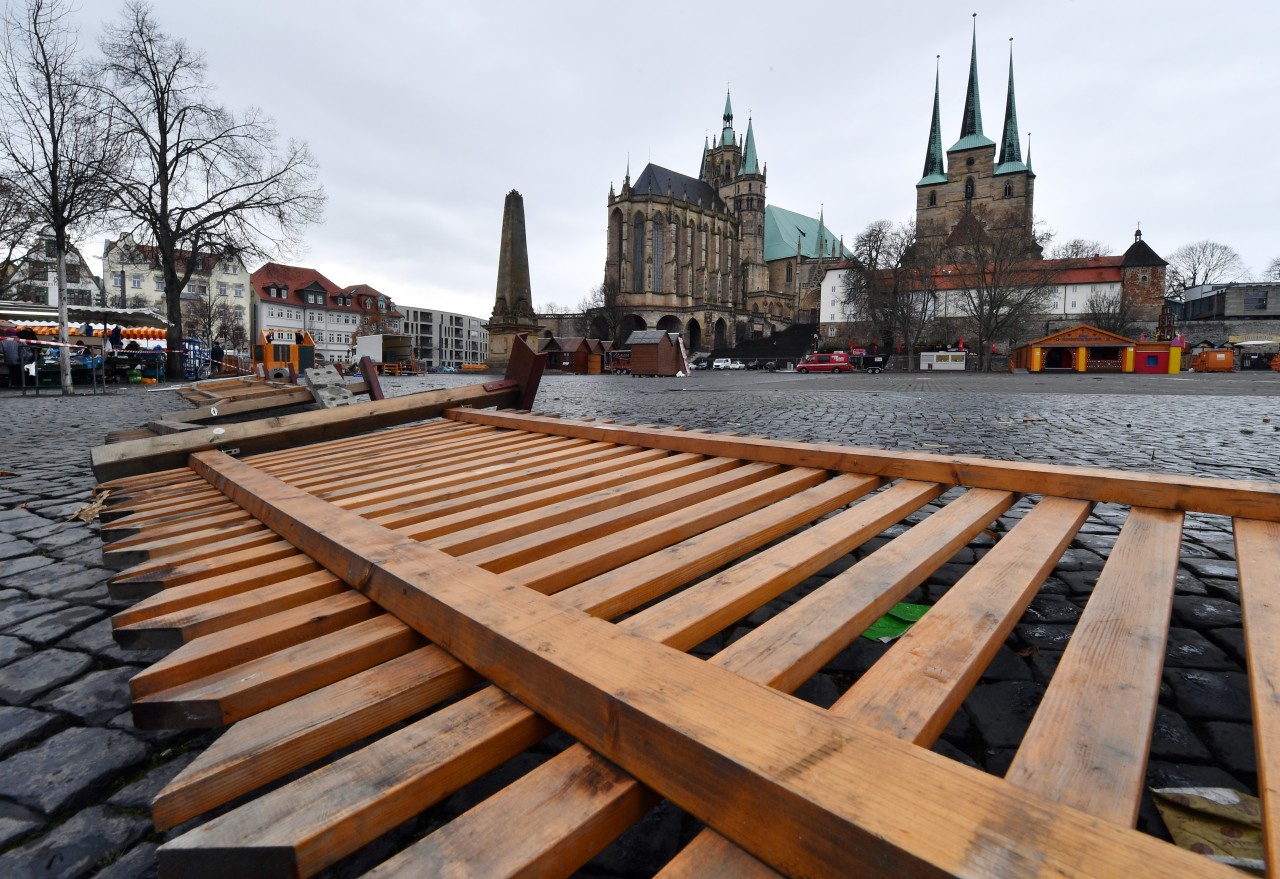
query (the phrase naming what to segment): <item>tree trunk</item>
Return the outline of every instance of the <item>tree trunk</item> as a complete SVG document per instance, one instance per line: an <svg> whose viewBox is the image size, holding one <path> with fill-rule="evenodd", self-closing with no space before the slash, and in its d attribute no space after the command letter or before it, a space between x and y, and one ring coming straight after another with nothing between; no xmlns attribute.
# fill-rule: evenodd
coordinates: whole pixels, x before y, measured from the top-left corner
<svg viewBox="0 0 1280 879"><path fill-rule="evenodd" d="M73 395L70 358L66 270L66 246L55 241L56 261L56 272L59 308L59 318L58 337L60 345L59 354L61 391L64 396ZM39 382L39 371L37 366L36 382Z"/></svg>

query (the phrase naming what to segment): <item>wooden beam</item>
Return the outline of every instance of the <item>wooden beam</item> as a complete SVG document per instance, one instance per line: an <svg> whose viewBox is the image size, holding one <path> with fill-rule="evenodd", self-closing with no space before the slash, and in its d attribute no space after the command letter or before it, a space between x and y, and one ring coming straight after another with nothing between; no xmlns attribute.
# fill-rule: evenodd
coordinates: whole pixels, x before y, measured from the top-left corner
<svg viewBox="0 0 1280 879"><path fill-rule="evenodd" d="M477 386L407 395L359 405L304 412L219 427L207 427L181 433L96 447L91 452L92 468L97 479L104 480L155 470L181 466L192 452L211 449L235 450L236 454L259 453L362 433L393 425L437 417L446 409L457 406L511 406L519 397L519 384L500 384L491 390Z"/></svg>
<svg viewBox="0 0 1280 879"><path fill-rule="evenodd" d="M768 863L794 876L860 875L870 862L889 875L990 877L1027 863L1056 876L1233 876L1235 871L1127 829L1105 824L965 766L855 725L684 654L624 633L610 624L345 513L225 455L207 452L192 456L193 469L258 518L425 636L587 745ZM207 848L225 851L236 842L219 834L230 812L161 847L161 867L194 876L208 874ZM261 857L235 848L236 869L299 867L263 827ZM880 785L886 774L900 783Z"/></svg>
<svg viewBox="0 0 1280 879"><path fill-rule="evenodd" d="M553 434L711 455L728 455L750 460L898 478L1174 510L1194 511L1280 522L1280 483L1220 479L1120 471L903 451L856 448L831 444L812 444L654 428L634 427L521 414L456 410L446 416L453 420L517 429L538 430Z"/></svg>

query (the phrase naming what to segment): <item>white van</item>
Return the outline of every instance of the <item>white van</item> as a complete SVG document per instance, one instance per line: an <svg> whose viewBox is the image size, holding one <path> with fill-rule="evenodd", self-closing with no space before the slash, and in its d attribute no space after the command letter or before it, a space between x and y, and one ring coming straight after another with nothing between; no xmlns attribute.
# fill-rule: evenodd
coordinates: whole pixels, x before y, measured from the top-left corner
<svg viewBox="0 0 1280 879"><path fill-rule="evenodd" d="M731 368L731 360L728 358L718 358L713 361L712 366L712 370L727 370Z"/></svg>

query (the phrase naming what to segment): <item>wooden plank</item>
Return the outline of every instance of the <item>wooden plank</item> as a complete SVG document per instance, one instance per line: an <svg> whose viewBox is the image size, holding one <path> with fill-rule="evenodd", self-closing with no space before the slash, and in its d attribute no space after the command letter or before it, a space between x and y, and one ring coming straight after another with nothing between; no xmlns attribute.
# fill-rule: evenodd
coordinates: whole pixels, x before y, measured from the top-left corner
<svg viewBox="0 0 1280 879"><path fill-rule="evenodd" d="M113 620L113 636L119 645L128 649L173 649L200 637L333 595L351 590L348 586L326 571L315 572L225 597L212 599L191 607L157 615L132 623L119 624Z"/></svg>
<svg viewBox="0 0 1280 879"><path fill-rule="evenodd" d="M957 710L1088 515L1091 505L1077 500L1046 498L1005 535L962 579L831 707L830 712L920 746L931 747ZM663 879L729 875L741 879L768 879L778 874L715 832L706 829L658 874Z"/></svg>
<svg viewBox="0 0 1280 879"><path fill-rule="evenodd" d="M130 691L135 699L154 694L207 676L339 630L382 614L380 609L357 591L348 589L344 592L260 618L210 635L181 647L137 674L130 681Z"/></svg>
<svg viewBox="0 0 1280 879"><path fill-rule="evenodd" d="M170 586L155 594L151 594L113 616L113 626L122 627L194 607L229 596L242 594L261 587L311 574L319 569L319 565L308 556L295 550L269 563L256 563L248 570L233 565L231 569L203 579L197 579L185 584ZM130 588L142 592L147 588L145 583ZM162 588L160 583L153 583L155 590Z"/></svg>
<svg viewBox="0 0 1280 879"><path fill-rule="evenodd" d="M799 686L953 555L1010 506L1016 498L1012 493L973 488L820 587L732 644L724 661L725 667L749 678L790 691Z"/></svg>
<svg viewBox="0 0 1280 879"><path fill-rule="evenodd" d="M875 475L890 479L907 479L1166 509L1189 510L1280 522L1280 483L1221 479L1108 470L913 452L791 442L747 437L727 437L693 431L676 431L541 417L514 413L456 409L446 413L451 420L502 427L543 430L552 434L711 455L728 455L750 460Z"/></svg>
<svg viewBox="0 0 1280 879"><path fill-rule="evenodd" d="M689 537L734 520L825 481L827 474L823 471L794 468L763 480L717 494L710 498L602 536L590 541L512 569L508 572L512 579L535 591L550 594L620 565L640 559Z"/></svg>
<svg viewBox="0 0 1280 879"><path fill-rule="evenodd" d="M1131 510L1006 776L1007 781L1110 822L1131 826L1137 819L1158 698L1181 541L1182 513L1139 508Z"/></svg>
<svg viewBox="0 0 1280 879"><path fill-rule="evenodd" d="M160 535L148 535L149 539L137 541L127 544L114 544L104 547L102 554L104 567L119 571L158 559L202 557L210 552L209 547L223 547L213 552L225 551L232 545L239 547L255 545L274 541L274 535L246 516L238 520L210 523L201 519L201 527Z"/></svg>
<svg viewBox="0 0 1280 879"><path fill-rule="evenodd" d="M289 446L307 444L403 423L437 417L446 409L461 405L483 407L512 405L519 397L519 386L513 383L488 391L481 385L401 396L359 405L291 414L257 421L230 424L148 439L128 441L94 448L90 455L94 474L100 480L180 466L192 452L211 449L235 449L241 454L270 451Z"/></svg>
<svg viewBox="0 0 1280 879"><path fill-rule="evenodd" d="M154 559L139 562L123 570L108 583L109 587L121 590L140 584L176 585L231 569L232 565L242 567L255 560L268 561L297 551L268 530L260 529L252 533L175 551ZM127 595L120 590L120 597L136 597Z"/></svg>
<svg viewBox="0 0 1280 879"><path fill-rule="evenodd" d="M1135 832L1098 821L936 755L872 732L683 654L620 632L618 628L337 510L220 454L193 455L193 467L282 535L305 544L336 574L353 579L374 600L563 729L775 867L804 876L858 873L871 861L887 874L985 876L1031 858L1041 870L1063 876L1114 876L1136 871L1151 876L1232 876L1234 871ZM353 825L377 816L353 815L320 837L285 832L285 823L300 819L293 799L279 816L267 797L204 824L161 848L162 868L196 871L209 864L204 849L223 849L236 839L237 871L314 866L322 848L338 844ZM328 799L330 815L343 812L344 790L355 796L363 779L353 776ZM875 784L886 774L900 780L895 786ZM1059 844L1045 851L1041 842L1050 835ZM260 844L241 847L248 833Z"/></svg>
<svg viewBox="0 0 1280 879"><path fill-rule="evenodd" d="M469 688L480 680L474 673L435 646L428 645L243 720L224 732L160 792L153 803L153 820L158 830L167 830L422 711Z"/></svg>
<svg viewBox="0 0 1280 879"><path fill-rule="evenodd" d="M179 685L135 699L132 708L133 723L140 729L169 728L203 728L224 726L420 647L422 638L390 614L385 614L208 676L192 683Z"/></svg>
<svg viewBox="0 0 1280 879"><path fill-rule="evenodd" d="M549 507L548 511L561 509L572 510L573 520L551 519L555 523L529 534L529 528L547 523L533 514L523 514L526 521L517 534L513 525L521 516L455 534L429 542L444 551L492 571L504 571L596 538L766 478L777 471L776 465L747 464L742 466L727 459L710 459L679 470ZM494 543L494 536L504 534L503 543Z"/></svg>
<svg viewBox="0 0 1280 879"><path fill-rule="evenodd" d="M1268 879L1280 879L1280 595L1276 592L1277 573L1280 569L1280 524L1236 519L1234 525L1247 658L1258 774L1258 790L1263 812L1262 824Z"/></svg>

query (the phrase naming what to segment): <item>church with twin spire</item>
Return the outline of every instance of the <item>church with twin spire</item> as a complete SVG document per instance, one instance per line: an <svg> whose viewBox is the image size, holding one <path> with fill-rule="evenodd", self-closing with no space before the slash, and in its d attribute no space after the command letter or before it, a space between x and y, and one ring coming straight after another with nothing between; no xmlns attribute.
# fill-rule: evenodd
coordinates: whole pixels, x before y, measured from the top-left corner
<svg viewBox="0 0 1280 879"><path fill-rule="evenodd" d="M935 91L930 131L922 177L916 184L916 220L917 240L922 246L944 248L967 218L976 218L991 233L1021 232L1031 239L1033 228L1035 174L1032 169L1029 144L1024 162L1017 121L1012 46L1011 40L1006 103L999 154L993 141L984 134L978 80L975 20L965 104L959 140L943 156L938 76L935 72Z"/></svg>

